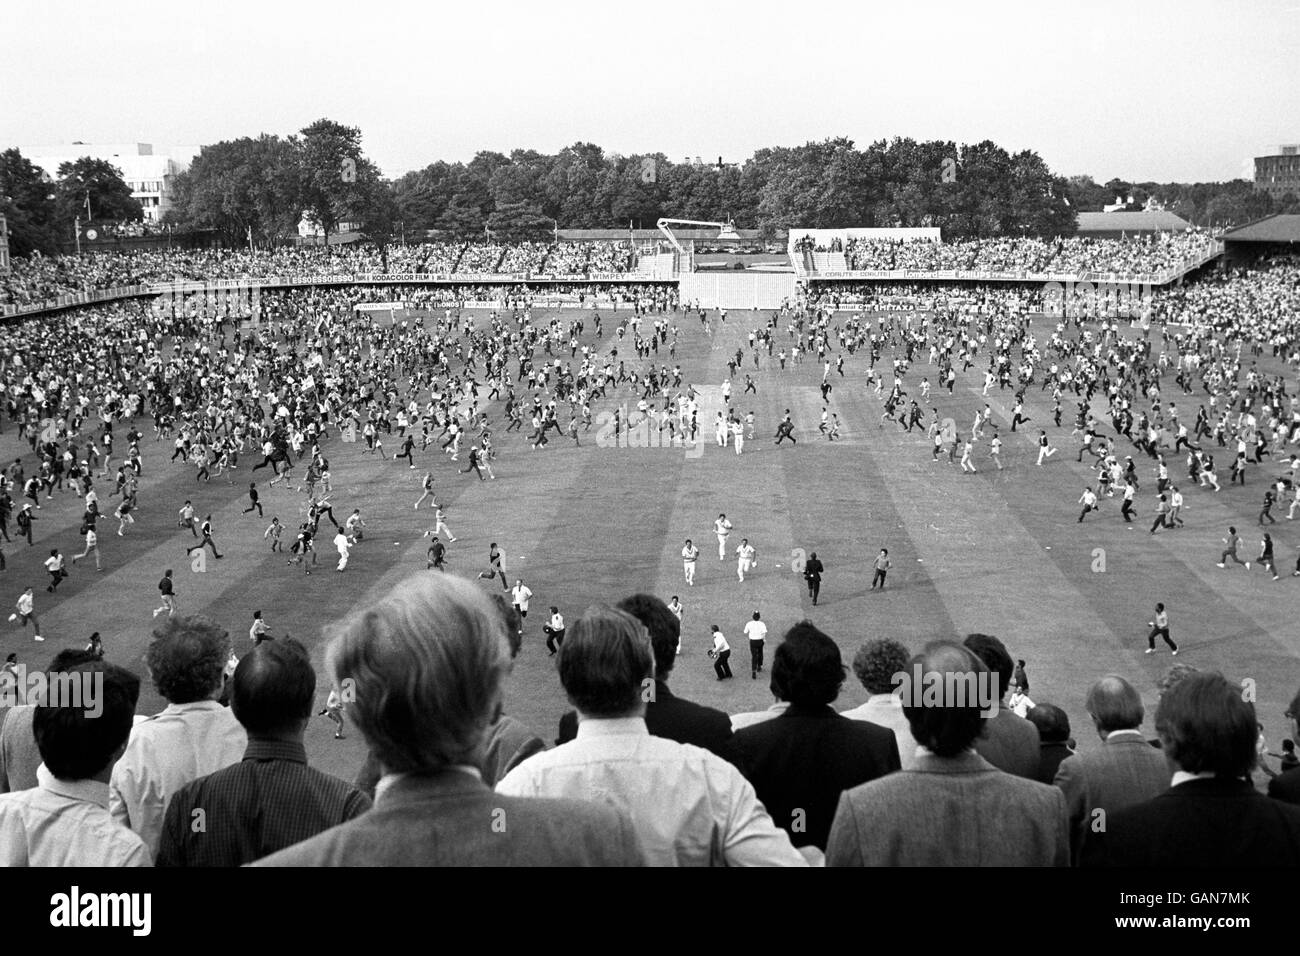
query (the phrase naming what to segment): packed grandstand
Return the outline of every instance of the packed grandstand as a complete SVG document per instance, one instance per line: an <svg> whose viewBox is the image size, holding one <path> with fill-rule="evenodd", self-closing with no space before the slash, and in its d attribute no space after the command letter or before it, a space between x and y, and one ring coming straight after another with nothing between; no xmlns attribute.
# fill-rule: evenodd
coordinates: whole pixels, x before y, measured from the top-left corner
<svg viewBox="0 0 1300 956"><path fill-rule="evenodd" d="M192 249L140 252L107 252L81 256L32 256L14 259L11 272L0 277L0 311L13 312L37 308L66 296L85 295L116 288L148 287L172 283L291 277L304 280L323 277L357 277L384 274L412 276L422 280L551 282L581 280L635 280L641 277L638 249L629 242L569 242L559 243L427 242L381 248L368 243L276 248L266 250ZM1195 231L1124 240L1084 238L1000 238L952 242L849 238L846 243L809 248L796 241L791 248L792 263L803 278L854 278L854 273L875 278L877 271L945 272L959 269L969 278L1007 273L1029 278L1030 274L1085 277L1098 272L1120 280L1141 280L1200 265L1216 251L1213 239L1205 232ZM799 272L803 252L828 252L844 258L822 274L817 270Z"/></svg>

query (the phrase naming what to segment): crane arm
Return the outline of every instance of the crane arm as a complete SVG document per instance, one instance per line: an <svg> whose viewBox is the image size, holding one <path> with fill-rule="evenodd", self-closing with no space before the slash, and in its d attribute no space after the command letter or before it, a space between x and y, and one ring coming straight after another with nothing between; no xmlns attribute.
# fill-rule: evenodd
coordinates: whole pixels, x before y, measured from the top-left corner
<svg viewBox="0 0 1300 956"><path fill-rule="evenodd" d="M734 227L734 221L720 222L700 221L668 218L658 218L657 225L658 229L662 232L678 253L684 253L684 249L668 227L669 224L681 226L695 226L714 227L720 229L720 238L736 238Z"/></svg>

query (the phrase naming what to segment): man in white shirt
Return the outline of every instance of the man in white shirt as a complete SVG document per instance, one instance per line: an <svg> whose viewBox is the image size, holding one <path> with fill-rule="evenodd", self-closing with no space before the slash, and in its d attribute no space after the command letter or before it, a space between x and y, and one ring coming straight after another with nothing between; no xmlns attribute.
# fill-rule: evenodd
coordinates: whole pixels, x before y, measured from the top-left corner
<svg viewBox="0 0 1300 956"><path fill-rule="evenodd" d="M737 572L739 582L743 583L745 578L745 573L752 570L756 554L755 549L749 544L747 539L742 539L741 544L737 547L736 552L738 559Z"/></svg>
<svg viewBox="0 0 1300 956"><path fill-rule="evenodd" d="M680 626L683 620L684 614L684 607L681 603L677 595L673 595L668 605L668 609L676 618L678 622L679 628L676 650L676 654L681 654L681 633Z"/></svg>
<svg viewBox="0 0 1300 956"><path fill-rule="evenodd" d="M843 716L851 719L867 721L894 731L902 768L906 770L915 765L917 758L917 744L903 709L902 696L894 692L899 688L895 675L905 675L910 655L902 643L889 639L873 639L863 644L854 657L851 668L871 697L862 705L842 712Z"/></svg>
<svg viewBox="0 0 1300 956"><path fill-rule="evenodd" d="M726 518L725 514L720 514L714 523L714 530L718 540L719 560L725 560L727 538L733 527L732 523Z"/></svg>
<svg viewBox="0 0 1300 956"><path fill-rule="evenodd" d="M547 624L543 626L543 631L547 636L547 646L550 656L554 656L565 639L565 625L563 617L558 611L558 607L550 606L551 616Z"/></svg>
<svg viewBox="0 0 1300 956"><path fill-rule="evenodd" d="M625 812L631 819L650 863L659 866L804 866L807 862L770 818L750 785L733 765L706 750L650 735L645 725L646 687L653 687L655 670L650 641L643 625L626 612L596 606L574 624L559 661L560 680L580 720L575 740L525 760L497 785L498 793L519 797L565 797L602 801Z"/></svg>
<svg viewBox="0 0 1300 956"><path fill-rule="evenodd" d="M683 560L685 580L688 586L693 586L697 560L699 555L699 551L698 547L694 546L691 539L686 539L685 544L681 551L681 555Z"/></svg>
<svg viewBox="0 0 1300 956"><path fill-rule="evenodd" d="M74 666L67 672L80 681L91 680L98 706L89 710L83 701L50 700L35 707L32 726L42 761L37 770L37 787L0 795L0 867L32 866L49 867L112 867L153 865L152 855L140 837L114 820L109 811L109 776L127 744L139 691L139 678L122 668L96 661Z"/></svg>
<svg viewBox="0 0 1300 956"><path fill-rule="evenodd" d="M341 529L336 532L333 542L339 555L339 559L337 567L337 572L343 572L347 566L349 551L351 544L347 534Z"/></svg>
<svg viewBox="0 0 1300 956"><path fill-rule="evenodd" d="M733 676L729 663L731 651L729 644L717 625L711 625L711 632L712 645L708 655L714 660L714 668L719 681Z"/></svg>
<svg viewBox="0 0 1300 956"><path fill-rule="evenodd" d="M24 627L30 619L35 632L34 641L39 642L45 641L40 632L40 627L38 619L34 612L34 599L33 588L29 587L20 595L15 605L16 611L9 616L9 622L19 621L19 626Z"/></svg>
<svg viewBox="0 0 1300 956"><path fill-rule="evenodd" d="M159 714L135 726L123 756L114 767L110 783L110 809L115 820L135 831L144 841L151 855L156 854L168 800L179 788L199 778L241 760L248 743L246 733L232 713L216 701L223 689L225 667L232 654L228 632L198 616L168 617L157 631L146 653L146 664L156 689L170 704Z"/></svg>
<svg viewBox="0 0 1300 956"><path fill-rule="evenodd" d="M522 624L527 614L530 599L533 593L524 583L522 579L517 579L515 584L511 591L512 603L520 615L520 625L519 630L522 634Z"/></svg>
<svg viewBox="0 0 1300 956"><path fill-rule="evenodd" d="M743 629L748 639L751 656L751 679L756 679L758 673L763 670L765 640L767 632L767 625L760 620L760 612L754 611L751 619Z"/></svg>

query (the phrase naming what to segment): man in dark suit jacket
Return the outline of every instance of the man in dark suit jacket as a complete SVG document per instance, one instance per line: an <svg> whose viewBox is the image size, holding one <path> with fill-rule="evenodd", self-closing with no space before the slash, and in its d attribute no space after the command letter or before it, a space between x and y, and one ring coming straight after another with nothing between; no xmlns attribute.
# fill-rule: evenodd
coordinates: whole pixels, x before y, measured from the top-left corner
<svg viewBox="0 0 1300 956"><path fill-rule="evenodd" d="M997 714L986 721L982 732L975 744L976 751L994 766L1009 773L1032 780L1037 779L1041 759L1039 734L1035 726L1006 707L1004 701L1014 669L1014 664L1003 643L996 637L980 634L970 634L964 643L966 647L980 658L997 677L999 698Z"/></svg>
<svg viewBox="0 0 1300 956"><path fill-rule="evenodd" d="M509 670L509 651L503 618L484 593L470 581L450 575L417 575L404 580L374 605L357 609L338 629L325 654L333 681L352 692L350 713L382 772L371 811L257 862L265 866L640 866L646 859L630 817L596 801L564 799L517 799L495 794L483 781L478 768L488 726L499 711L504 679Z"/></svg>
<svg viewBox="0 0 1300 956"><path fill-rule="evenodd" d="M1062 763L1053 782L1065 793L1071 821L1072 856L1077 864L1091 830L1102 828L1111 814L1151 799L1168 790L1172 774L1161 751L1148 745L1140 729L1145 714L1141 699L1135 688L1122 677L1111 675L1101 679L1090 688L1086 701L1086 708L1103 743L1100 750L1074 756Z"/></svg>
<svg viewBox="0 0 1300 956"><path fill-rule="evenodd" d="M1271 779L1268 788L1268 796L1288 803L1300 805L1300 768L1294 768ZM1292 740L1300 740L1300 691L1298 691L1285 714L1291 723Z"/></svg>
<svg viewBox="0 0 1300 956"><path fill-rule="evenodd" d="M668 687L667 679L675 663L680 632L680 622L663 601L651 595L635 594L618 603L617 607L633 615L645 625L650 635L656 667L656 676L652 695L646 706L645 722L651 735L701 747L734 763L730 717L726 713L674 696ZM560 719L557 745L566 743L576 738L578 720L576 711L567 711Z"/></svg>
<svg viewBox="0 0 1300 956"><path fill-rule="evenodd" d="M826 848L826 866L1067 866L1069 861L1068 830L1064 797L1056 788L1001 772L973 750L983 722L983 709L964 689L986 677L988 667L965 647L949 642L935 642L910 661L906 673L919 672L927 683L936 675L943 699L936 699L920 687L903 687L904 710L919 750L915 766L850 789L841 796Z"/></svg>
<svg viewBox="0 0 1300 956"><path fill-rule="evenodd" d="M1241 689L1216 672L1202 672L1184 678L1161 697L1155 723L1173 774L1171 789L1153 799L1107 815L1104 829L1090 833L1082 851L1084 866L1204 868L1300 866L1300 809L1257 793L1248 778L1256 763L1257 721L1253 705L1243 700Z"/></svg>
<svg viewBox="0 0 1300 956"><path fill-rule="evenodd" d="M732 741L739 765L777 825L786 830L796 848L811 845L824 850L840 795L845 790L901 769L895 733L885 727L840 716L828 705L836 699L846 675L839 649L833 640L806 620L790 629L774 654L770 686L773 694L791 705L779 716L736 732Z"/></svg>
<svg viewBox="0 0 1300 956"><path fill-rule="evenodd" d="M1034 779L1041 783L1052 784L1060 764L1074 755L1074 742L1070 737L1070 726L1068 715L1060 708L1051 704L1039 704L1028 711L1027 718L1039 732L1041 742L1039 769Z"/></svg>

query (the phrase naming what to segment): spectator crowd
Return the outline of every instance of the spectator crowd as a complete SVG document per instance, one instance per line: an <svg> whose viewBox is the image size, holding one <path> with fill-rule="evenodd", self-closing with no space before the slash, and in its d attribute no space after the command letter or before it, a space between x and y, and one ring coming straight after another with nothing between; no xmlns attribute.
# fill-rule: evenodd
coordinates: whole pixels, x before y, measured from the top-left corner
<svg viewBox="0 0 1300 956"><path fill-rule="evenodd" d="M509 714L506 680L520 646L521 618L505 596L448 573L408 578L334 627L326 652L327 678L368 745L368 759L350 782L310 767L302 740L316 705L316 675L305 647L291 638L261 640L230 670L230 634L201 617L169 617L154 633L144 665L167 707L151 720L134 716L141 678L91 651L62 650L48 675L100 682L97 710L55 694L8 709L0 734L0 862L9 866L426 866L430 865L593 866L1300 866L1300 774L1292 748L1277 772L1269 768L1253 705L1225 675L1178 663L1162 678L1151 738L1140 691L1120 674L1102 677L1087 690L1087 714L1101 745L1077 753L1065 711L1030 699L1027 670L994 635L975 634L911 650L888 638L868 639L853 656L852 672L870 694L867 704L841 714L833 706L849 673L836 642L808 620L788 629L771 660L772 709L732 717L670 692L681 624L662 600L642 593L590 608L568 627L556 664L572 712L554 748ZM1292 733L1300 736L1299 692L1287 710ZM1251 780L1262 766L1272 777L1265 796Z"/></svg>

